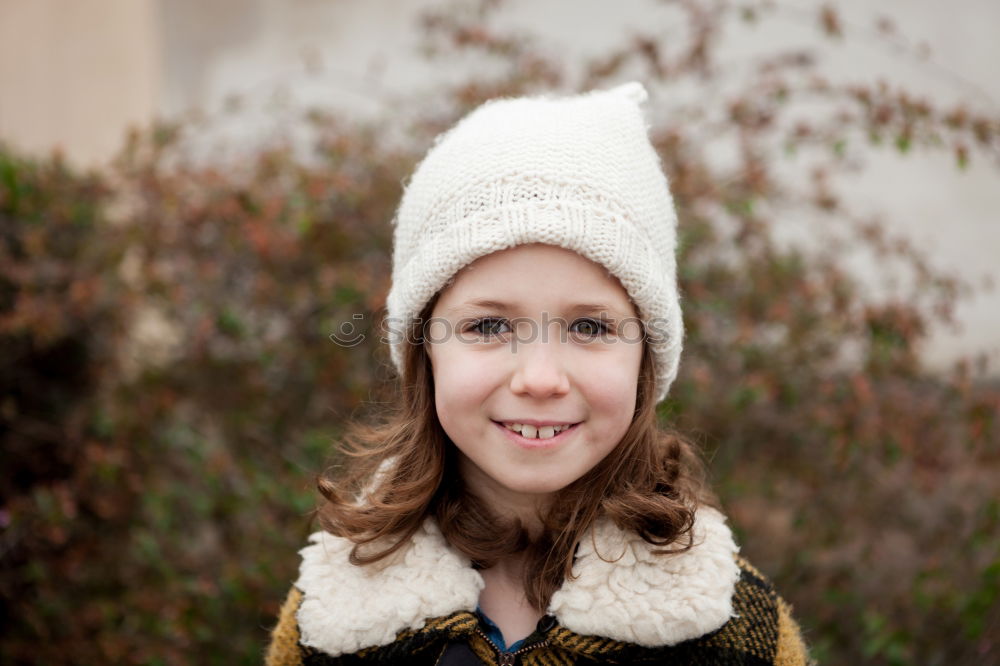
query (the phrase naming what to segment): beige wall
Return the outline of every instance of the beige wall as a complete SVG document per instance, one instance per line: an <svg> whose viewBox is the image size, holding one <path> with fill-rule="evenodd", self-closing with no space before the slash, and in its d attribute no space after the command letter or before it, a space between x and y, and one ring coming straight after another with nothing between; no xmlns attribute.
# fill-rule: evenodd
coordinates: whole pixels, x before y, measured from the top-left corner
<svg viewBox="0 0 1000 666"><path fill-rule="evenodd" d="M39 154L59 146L71 161L86 166L107 160L119 149L130 124L148 124L155 114L159 84L159 49L155 1L149 0L0 0L0 140L19 149Z"/></svg>

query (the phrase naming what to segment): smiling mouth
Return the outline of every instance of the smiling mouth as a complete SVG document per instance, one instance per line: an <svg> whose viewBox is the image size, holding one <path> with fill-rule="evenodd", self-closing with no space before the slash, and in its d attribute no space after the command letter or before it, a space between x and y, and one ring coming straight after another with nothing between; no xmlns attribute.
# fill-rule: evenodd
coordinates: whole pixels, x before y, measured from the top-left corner
<svg viewBox="0 0 1000 666"><path fill-rule="evenodd" d="M577 423L568 423L537 426L529 424L523 424L515 422L494 422L509 430L514 432L527 439L531 439L544 440L553 438L561 433L578 425Z"/></svg>

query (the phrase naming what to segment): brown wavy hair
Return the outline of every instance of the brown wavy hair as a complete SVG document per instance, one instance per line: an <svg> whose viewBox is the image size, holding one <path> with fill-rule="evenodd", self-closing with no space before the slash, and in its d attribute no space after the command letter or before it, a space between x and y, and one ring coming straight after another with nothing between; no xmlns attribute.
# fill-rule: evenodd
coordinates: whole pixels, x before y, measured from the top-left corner
<svg viewBox="0 0 1000 666"><path fill-rule="evenodd" d="M420 325L416 323L405 346L403 375L395 405L376 423L351 423L343 441L341 464L324 472L316 483L323 498L316 514L322 529L355 542L349 561L358 566L374 563L400 549L429 515L434 517L447 541L480 568L489 568L508 555L524 554L524 587L528 602L541 611L571 572L576 545L600 516L607 516L623 529L633 531L664 554L690 549L695 508L700 504L716 504L706 484L703 464L694 445L678 433L659 426L655 408L655 380L651 348L644 342L634 418L618 446L584 476L556 493L541 521L542 529L530 533L518 519L502 519L466 487L459 473L457 450L439 423L435 409L433 376ZM426 307L418 322L428 321L437 296Z"/></svg>

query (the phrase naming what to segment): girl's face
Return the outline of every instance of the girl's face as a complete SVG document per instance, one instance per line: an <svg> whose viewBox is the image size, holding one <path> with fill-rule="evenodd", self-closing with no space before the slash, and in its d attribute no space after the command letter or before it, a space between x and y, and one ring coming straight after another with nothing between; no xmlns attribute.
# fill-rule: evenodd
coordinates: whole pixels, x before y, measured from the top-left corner
<svg viewBox="0 0 1000 666"><path fill-rule="evenodd" d="M472 490L489 501L536 501L578 480L613 450L628 429L634 413L638 379L643 348L642 326L625 290L603 267L567 249L533 243L483 256L459 272L438 298L425 337L433 372L437 416L447 435L460 451L461 472ZM520 434L506 426L525 424Z"/></svg>

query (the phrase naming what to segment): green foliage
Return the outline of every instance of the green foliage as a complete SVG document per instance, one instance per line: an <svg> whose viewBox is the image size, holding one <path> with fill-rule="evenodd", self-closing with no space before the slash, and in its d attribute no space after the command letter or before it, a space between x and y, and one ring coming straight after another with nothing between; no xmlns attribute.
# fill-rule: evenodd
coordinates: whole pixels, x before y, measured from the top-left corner
<svg viewBox="0 0 1000 666"><path fill-rule="evenodd" d="M699 81L705 93L651 128L681 214L680 268L687 332L683 369L660 415L707 442L718 490L748 554L793 603L817 656L829 664L982 663L997 659L1000 628L1000 517L996 479L1000 478L1000 392L970 361L943 377L921 367L919 351L930 325L947 319L963 287L928 269L921 255L854 214L829 184L829 175L850 167L845 155L868 137L896 137L895 151L954 149L959 164L1000 153L1000 122L962 107L944 111L887 86L837 87L807 75L810 59L773 57L726 99L716 98L714 49L726 6L711 14L685 3L692 34L682 50L645 37L587 63L577 82L529 38L502 35L489 23L494 2L476 10L429 17L425 25L438 58L482 54L504 64L493 75L440 91L448 112L406 109L412 148L391 151L374 130L314 115L315 152L303 161L284 148L266 149L237 168L191 166L180 159L181 127L161 125L133 138L113 169L101 174L75 174L57 159L31 162L0 148L0 582L0 663L191 663L257 663L296 566L316 499L314 477L328 464L343 425L391 390L377 318L388 287L392 217L403 180L434 134L484 98L545 88L603 86L629 73L657 86ZM872 299L844 269L846 255L859 247L912 271L912 287L902 295ZM804 206L822 219L814 251L784 246L775 241L774 218L784 205ZM795 192L779 180L776 163L813 157L811 186ZM710 134L740 145L738 164L713 167L701 138ZM781 122L802 99L828 105L810 124ZM818 22L825 34L849 41L833 8L823 7ZM757 26L776 10L767 2L730 10Z"/></svg>

